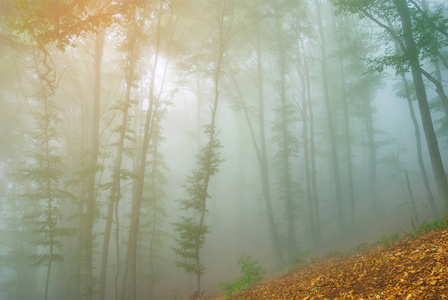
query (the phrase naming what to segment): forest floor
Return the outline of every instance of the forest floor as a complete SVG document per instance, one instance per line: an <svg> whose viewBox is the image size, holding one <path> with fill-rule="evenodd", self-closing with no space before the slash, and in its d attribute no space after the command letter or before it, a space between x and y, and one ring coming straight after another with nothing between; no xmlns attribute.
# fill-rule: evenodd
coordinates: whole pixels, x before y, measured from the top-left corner
<svg viewBox="0 0 448 300"><path fill-rule="evenodd" d="M329 258L320 259L302 266L295 271L281 277L256 285L249 289L229 298L233 300L240 299L250 299L257 300L266 299L275 300L286 299L290 300L295 299L305 300L320 299L433 299L448 299L448 228L429 232L413 238L408 235L389 245L389 240L386 239L375 244L369 245L364 244L352 251ZM223 296L215 296L213 300L227 299Z"/></svg>

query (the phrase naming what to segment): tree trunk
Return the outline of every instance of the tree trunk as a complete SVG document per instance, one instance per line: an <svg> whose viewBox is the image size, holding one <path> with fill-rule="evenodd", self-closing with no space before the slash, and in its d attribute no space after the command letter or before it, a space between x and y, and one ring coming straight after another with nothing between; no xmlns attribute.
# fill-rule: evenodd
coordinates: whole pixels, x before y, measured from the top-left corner
<svg viewBox="0 0 448 300"><path fill-rule="evenodd" d="M54 256L54 231L53 208L53 203L52 180L51 175L52 171L50 154L50 138L49 134L50 126L50 119L48 107L49 98L44 99L45 104L45 125L44 129L45 141L45 148L46 178L46 189L47 211L46 220L48 224L49 245L49 259L47 267L46 277L45 292L45 300L48 300L48 294L52 264Z"/></svg>
<svg viewBox="0 0 448 300"><path fill-rule="evenodd" d="M317 235L314 217L314 205L312 187L311 179L310 160L309 149L308 126L308 100L306 94L306 87L305 76L302 76L302 105L301 109L302 113L302 134L303 154L305 169L305 179L306 195L308 207L309 228L312 239L315 242L317 242Z"/></svg>
<svg viewBox="0 0 448 300"><path fill-rule="evenodd" d="M268 223L270 230L271 242L273 245L274 252L276 256L278 265L284 265L284 260L280 240L276 226L272 206L272 201L270 187L268 159L266 140L264 104L263 74L263 66L260 41L260 32L258 29L257 42L257 76L259 111L258 117L260 140L260 155L259 159L260 173L263 191L267 213Z"/></svg>
<svg viewBox="0 0 448 300"><path fill-rule="evenodd" d="M321 68L322 80L324 95L324 100L327 120L328 124L328 128L330 139L331 161L333 172L333 179L335 183L336 195L335 194L337 212L338 218L339 229L342 230L344 226L342 208L342 198L341 181L339 168L337 148L335 132L335 124L333 118L329 92L328 79L326 67L326 46L324 33L321 15L321 5L320 0L316 0L317 16L317 20L318 24L319 34L321 45Z"/></svg>
<svg viewBox="0 0 448 300"><path fill-rule="evenodd" d="M119 136L117 144L117 152L114 164L112 178L112 184L110 191L108 202L108 209L106 219L106 227L104 235L101 266L100 269L99 294L99 299L104 300L105 298L107 273L107 265L109 253L111 231L114 215L114 210L120 198L120 178L122 163L124 142L127 128L128 118L128 113L130 105L131 90L133 85L134 69L135 59L134 54L135 38L129 41L129 45L126 72L126 86L124 106L123 108Z"/></svg>
<svg viewBox="0 0 448 300"><path fill-rule="evenodd" d="M445 94L443 85L441 85L440 84L439 91L442 90L442 92L439 92L439 95L441 99L440 100L442 103L443 109L445 116L446 120L448 120L448 102L446 98L443 98L440 94ZM442 83L443 81L442 74L439 63L440 59L436 59L434 62L435 72L438 82Z"/></svg>
<svg viewBox="0 0 448 300"><path fill-rule="evenodd" d="M295 212L292 187L290 158L291 154L291 150L289 146L290 142L288 131L288 118L287 114L288 110L288 105L286 97L286 53L282 32L283 28L281 27L280 20L277 20L277 30L279 45L279 86L280 101L281 123L281 147L280 151L282 152L282 173L281 178L285 196L285 204L287 227L287 241L289 258L292 259L297 255L297 246L294 217L294 210Z"/></svg>
<svg viewBox="0 0 448 300"><path fill-rule="evenodd" d="M376 168L377 164L376 153L376 146L374 134L374 125L372 109L371 105L370 92L370 83L365 81L365 84L362 102L363 115L366 127L366 132L368 141L369 159L369 192L371 199L372 204L376 212L378 210L378 206L376 194Z"/></svg>
<svg viewBox="0 0 448 300"><path fill-rule="evenodd" d="M154 295L155 275L155 268L154 263L155 265L154 256L154 251L155 247L154 243L156 231L157 222L158 218L158 209L157 205L158 205L156 196L154 196L154 202L153 217L151 229L150 245L149 250L149 257L150 273L149 294L148 296L150 300L154 299ZM155 188L154 178L152 181L153 188Z"/></svg>
<svg viewBox="0 0 448 300"><path fill-rule="evenodd" d="M432 193L423 159L422 150L420 131L411 98L411 94L409 85L404 74L402 74L401 78L402 80L407 102L409 109L414 128L414 130L416 141L417 158L425 187L426 192L427 196L427 200L429 205L431 217L434 219L438 219L438 215L435 204L433 195Z"/></svg>
<svg viewBox="0 0 448 300"><path fill-rule="evenodd" d="M309 68L306 60L304 60L304 66L306 82L306 92L307 96L306 98L308 102L306 106L308 110L309 120L309 143L310 165L310 170L312 190L313 197L314 217L317 237L319 242L321 240L320 217L318 195L317 189L316 162L315 140L314 121L314 114L312 101L311 88L311 77L309 72Z"/></svg>
<svg viewBox="0 0 448 300"><path fill-rule="evenodd" d="M86 262L86 299L91 300L93 296L94 285L93 266L93 227L95 222L96 182L96 176L100 142L99 137L100 109L101 77L101 69L105 35L105 30L101 25L96 35L95 43L94 66L94 79L93 102L93 116L91 136L92 142L91 146L90 161L89 165L90 171L87 184L88 184L86 209L85 218L84 251L84 258Z"/></svg>
<svg viewBox="0 0 448 300"><path fill-rule="evenodd" d="M138 235L140 219L140 210L143 193L144 181L149 143L153 136L154 126L154 110L157 105L156 101L158 101L154 94L156 72L158 65L161 40L161 19L163 12L163 1L160 0L158 10L157 28L156 35L156 42L153 67L151 71L151 78L149 90L149 103L146 115L144 130L144 134L142 146L142 150L136 177L137 177L135 189L133 197L131 212L131 222L129 232L129 237L127 251L127 263L129 267L129 271L131 288L130 292L132 300L137 300L137 255ZM123 281L126 282L126 274ZM122 289L125 290L125 284Z"/></svg>
<svg viewBox="0 0 448 300"><path fill-rule="evenodd" d="M311 237L314 243L318 243L321 241L320 234L318 227L319 220L316 220L317 215L315 213L316 209L315 205L317 205L313 188L312 172L311 167L312 165L310 151L309 124L309 109L308 107L310 99L310 91L308 90L309 84L309 76L305 53L299 58L298 74L300 74L301 82L301 93L302 105L301 109L302 117L302 138L304 163L305 167L305 183L307 199L309 220L308 224ZM304 50L302 39L298 39Z"/></svg>
<svg viewBox="0 0 448 300"><path fill-rule="evenodd" d="M417 98L419 105L422 123L425 134L433 170L440 197L443 201L445 206L445 213L448 209L448 187L446 175L441 157L437 139L434 129L433 124L421 71L417 48L414 40L412 28L412 22L409 8L407 5L406 0L392 0L400 16L406 49L405 53L410 63L412 75L415 87Z"/></svg>
<svg viewBox="0 0 448 300"><path fill-rule="evenodd" d="M343 58L339 58L340 73L341 81L341 91L342 97L341 101L343 114L344 124L345 144L347 160L346 159L347 167L347 174L349 193L350 217L350 227L353 228L355 220L355 204L354 185L353 181L352 160L351 140L350 119L350 115L348 109L347 98L346 79L344 62ZM342 51L342 47L340 39L338 43L338 48L341 53Z"/></svg>
<svg viewBox="0 0 448 300"><path fill-rule="evenodd" d="M281 247L280 239L276 228L272 206L272 201L270 189L269 168L267 153L265 127L265 123L263 81L263 70L260 40L260 36L258 35L255 49L257 54L257 77L258 99L259 106L258 119L260 142L257 143L254 130L250 118L249 112L238 83L232 72L232 78L241 102L245 117L251 136L252 143L256 153L260 170L260 176L262 187L264 202L265 200L266 213L269 229L269 234L273 250L277 260L278 267L282 267L284 264L284 259Z"/></svg>
<svg viewBox="0 0 448 300"><path fill-rule="evenodd" d="M408 173L409 172L405 171L405 176L408 192L409 192L411 208L412 208L412 212L414 217L414 222L417 224L419 224L419 220L416 208L415 201L411 187L411 185L409 179Z"/></svg>

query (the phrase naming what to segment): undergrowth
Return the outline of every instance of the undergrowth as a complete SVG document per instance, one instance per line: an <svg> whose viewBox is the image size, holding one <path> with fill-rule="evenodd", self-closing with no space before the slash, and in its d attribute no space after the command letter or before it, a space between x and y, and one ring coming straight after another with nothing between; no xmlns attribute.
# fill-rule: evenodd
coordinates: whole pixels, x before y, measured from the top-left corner
<svg viewBox="0 0 448 300"><path fill-rule="evenodd" d="M400 238L400 235L397 233L393 233L386 235L382 235L377 243L378 244L389 247L389 246Z"/></svg>
<svg viewBox="0 0 448 300"><path fill-rule="evenodd" d="M436 220L426 221L419 226L415 231L409 233L405 233L408 235L412 238L416 238L425 233L433 231L442 229L448 227L448 217L443 217L445 218L438 219ZM400 238L400 235L397 233L391 233L393 234L386 235L382 235L378 241L375 243L385 246L389 246Z"/></svg>
<svg viewBox="0 0 448 300"><path fill-rule="evenodd" d="M448 227L448 217L446 217L441 219L430 221L426 221L422 224L419 227L416 231L410 233L409 235L413 238L415 238L423 234L431 231L438 230Z"/></svg>
<svg viewBox="0 0 448 300"><path fill-rule="evenodd" d="M242 276L235 281L231 283L221 283L220 285L227 299L228 299L234 294L245 290L260 282L264 277L266 273L257 261L253 260L249 255L243 255L239 258L238 263Z"/></svg>
<svg viewBox="0 0 448 300"><path fill-rule="evenodd" d="M301 267L303 266L311 263L311 259L306 257L310 254L308 250L298 250L295 255L294 259L290 259L284 267L282 271L286 274L295 271Z"/></svg>
<svg viewBox="0 0 448 300"><path fill-rule="evenodd" d="M257 261L253 260L249 255L244 255L239 258L238 263L240 267L242 276L233 282L231 283L221 283L220 285L225 295L226 299L228 299L233 295L248 289L262 280L266 273ZM420 225L418 229L412 232L406 234L412 238L416 238L425 233L446 228L448 227L448 217L431 221L426 221ZM389 247L396 241L400 239L400 235L397 233L390 233L392 234L382 235L380 239L374 244L378 244ZM302 264L302 259L297 259L289 262L283 271L287 273L298 269ZM353 253L357 253L366 249L369 247L369 243L364 243L355 248ZM314 286L313 292L321 288L318 286ZM333 256L339 253L336 252L332 252L329 256Z"/></svg>

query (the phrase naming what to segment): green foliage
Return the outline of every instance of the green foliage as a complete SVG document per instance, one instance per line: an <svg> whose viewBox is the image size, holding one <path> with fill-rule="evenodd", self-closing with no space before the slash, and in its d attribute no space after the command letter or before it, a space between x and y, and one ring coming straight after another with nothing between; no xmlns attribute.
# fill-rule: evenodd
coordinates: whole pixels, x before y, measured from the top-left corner
<svg viewBox="0 0 448 300"><path fill-rule="evenodd" d="M385 47L385 51L379 56L367 59L369 67L369 72L382 72L385 68L390 67L394 68L399 75L409 71L410 64L408 55L404 52L403 45L398 52L392 40L400 45L404 44L403 30L400 28L394 28L392 24L401 19L393 2L393 1L348 0L333 0L339 13L346 12L358 14L360 18L365 18L382 27L387 33L389 44L382 43ZM429 13L416 6L409 6L410 11L413 24L413 34L418 51L419 58L422 60L434 61L439 54L440 50L447 46L448 40L446 39L447 23L447 19L443 4L432 8Z"/></svg>
<svg viewBox="0 0 448 300"><path fill-rule="evenodd" d="M63 161L55 146L60 140L58 128L61 124L61 120L54 117L56 107L48 100L42 101L41 105L47 108L44 113L35 115L38 125L38 129L33 140L35 150L31 155L26 166L17 174L18 179L24 180L32 184L32 188L23 196L31 204L39 208L39 210L25 216L33 224L34 244L40 246L41 252L31 256L32 266L47 266L52 261L62 261L62 256L56 253L56 249L60 249L62 246L61 238L67 237L73 235L76 231L70 228L60 227L63 216L59 205L64 201L74 197L62 188L63 174Z"/></svg>
<svg viewBox="0 0 448 300"><path fill-rule="evenodd" d="M293 132L293 127L297 121L297 112L291 103L284 101L274 110L277 116L272 128L274 135L271 140L279 148L273 159L273 167L277 174L275 182L276 186L276 193L279 201L284 202L285 214L285 221L292 222L294 216L300 208L300 204L297 200L301 192L301 187L294 175L294 168L291 167L292 161L298 157L299 149L299 141L295 132ZM288 230L287 236L289 238L295 234ZM290 252L294 252L295 249L289 249ZM285 243L289 244L290 240Z"/></svg>
<svg viewBox="0 0 448 300"><path fill-rule="evenodd" d="M176 266L184 269L188 273L203 274L203 267L200 263L200 259L199 250L205 242L205 236L209 231L209 227L205 225L201 225L195 224L195 219L188 217L181 217L181 221L174 224L175 228L175 231L179 233L179 238L175 239L179 246L173 249L176 254L185 260L176 262Z"/></svg>
<svg viewBox="0 0 448 300"><path fill-rule="evenodd" d="M242 276L235 281L231 283L221 283L221 288L226 295L227 299L234 294L243 291L260 282L264 277L266 273L257 261L253 260L249 255L243 255L239 258L238 263Z"/></svg>
<svg viewBox="0 0 448 300"><path fill-rule="evenodd" d="M222 147L218 139L213 139L212 144L209 143L202 148L201 151L197 157L197 164L199 168L192 171L191 175L187 177L185 187L188 197L188 198L179 201L182 209L186 210L188 209L201 210L206 199L210 197L207 193L208 183L208 179L218 171L219 164L223 161L220 157L219 149ZM209 132L208 127L205 132Z"/></svg>
<svg viewBox="0 0 448 300"><path fill-rule="evenodd" d="M448 223L445 217L437 220L429 221L424 222L415 232L410 233L411 237L415 238L423 234L431 231L438 230L448 227Z"/></svg>
<svg viewBox="0 0 448 300"><path fill-rule="evenodd" d="M217 172L219 164L223 161L218 150L222 147L219 141L215 138L211 138L211 141L204 146L197 157L197 164L200 168L193 170L192 175L187 177L187 183L185 187L188 197L179 201L181 208L186 211L191 211L195 217L181 217L181 221L174 224L175 231L179 233L179 238L175 239L179 246L173 249L177 255L184 259L176 262L176 266L185 270L186 272L201 275L203 274L203 267L200 262L200 250L205 242L205 236L209 231L209 227L203 223L206 211L206 200L210 197L207 192L210 177ZM210 126L205 126L205 133L209 135L213 135L214 130L211 130Z"/></svg>
<svg viewBox="0 0 448 300"><path fill-rule="evenodd" d="M1 276L0 289L2 295L4 299L29 299L34 297L26 297L27 290L33 290L35 296L37 286L33 285L38 270L29 269L28 267L33 261L33 256L37 251L38 247L35 242L36 237L34 220L27 215L36 214L35 209L39 208L27 199L19 196L26 188L22 185L23 181L12 181L13 175L9 179L10 189L6 190L2 196L4 201L0 221L0 234L2 242L2 255L0 255L0 272ZM26 285L28 289L17 289L22 285Z"/></svg>
<svg viewBox="0 0 448 300"><path fill-rule="evenodd" d="M366 59L368 67L368 73L376 73L374 72L383 73L384 69L390 67L396 70L396 75L403 74L409 72L410 68L409 62L407 58L404 54L400 53L392 53L392 50L389 50L390 54L377 57L370 59Z"/></svg>
<svg viewBox="0 0 448 300"><path fill-rule="evenodd" d="M164 187L167 181L164 171L168 169L167 165L165 164L164 157L159 151L159 144L163 137L158 122L153 127L154 136L149 145L146 173L145 178L146 178L143 193L143 199L141 207L141 225L139 228L139 246L143 254L141 257L141 267L150 271L144 276L149 279L152 284L160 279L160 271L165 263L162 254L164 250L164 240L170 235L163 229L168 215L164 206L166 197Z"/></svg>
<svg viewBox="0 0 448 300"><path fill-rule="evenodd" d="M397 233L393 233L386 235L382 235L377 243L381 245L389 247L389 246L400 238L400 235Z"/></svg>
<svg viewBox="0 0 448 300"><path fill-rule="evenodd" d="M62 243L61 238L67 237L72 235L77 231L71 228L59 227L63 217L60 208L60 204L64 201L72 198L71 194L62 189L61 182L63 178L62 167L63 169L62 159L52 146L46 149L47 156L39 152L41 145L37 144L35 149L39 149L32 156L29 164L22 170L19 179L25 180L32 183L33 189L28 193L23 195L30 203L34 202L36 206L40 208L38 213L34 212L26 216L33 225L33 232L35 236L34 244L41 247L45 252L37 254L31 257L32 266L47 266L52 261L62 261L62 256L53 252L62 247ZM47 135L47 140L43 140L35 139L37 143L50 143L58 140L58 136L53 135Z"/></svg>

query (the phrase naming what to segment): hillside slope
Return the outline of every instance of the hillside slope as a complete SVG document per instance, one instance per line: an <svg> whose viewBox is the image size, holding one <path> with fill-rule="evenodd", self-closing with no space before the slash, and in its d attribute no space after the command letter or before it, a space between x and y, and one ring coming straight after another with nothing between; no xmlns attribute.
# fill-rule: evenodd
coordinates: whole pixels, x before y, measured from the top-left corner
<svg viewBox="0 0 448 300"><path fill-rule="evenodd" d="M230 299L251 299L255 300L268 299L272 300L291 299L396 299L448 299L448 228L430 232L413 239L404 238L396 242L391 247L379 246L371 247L349 255L343 255L318 261L282 277L255 286L248 290L234 296Z"/></svg>

